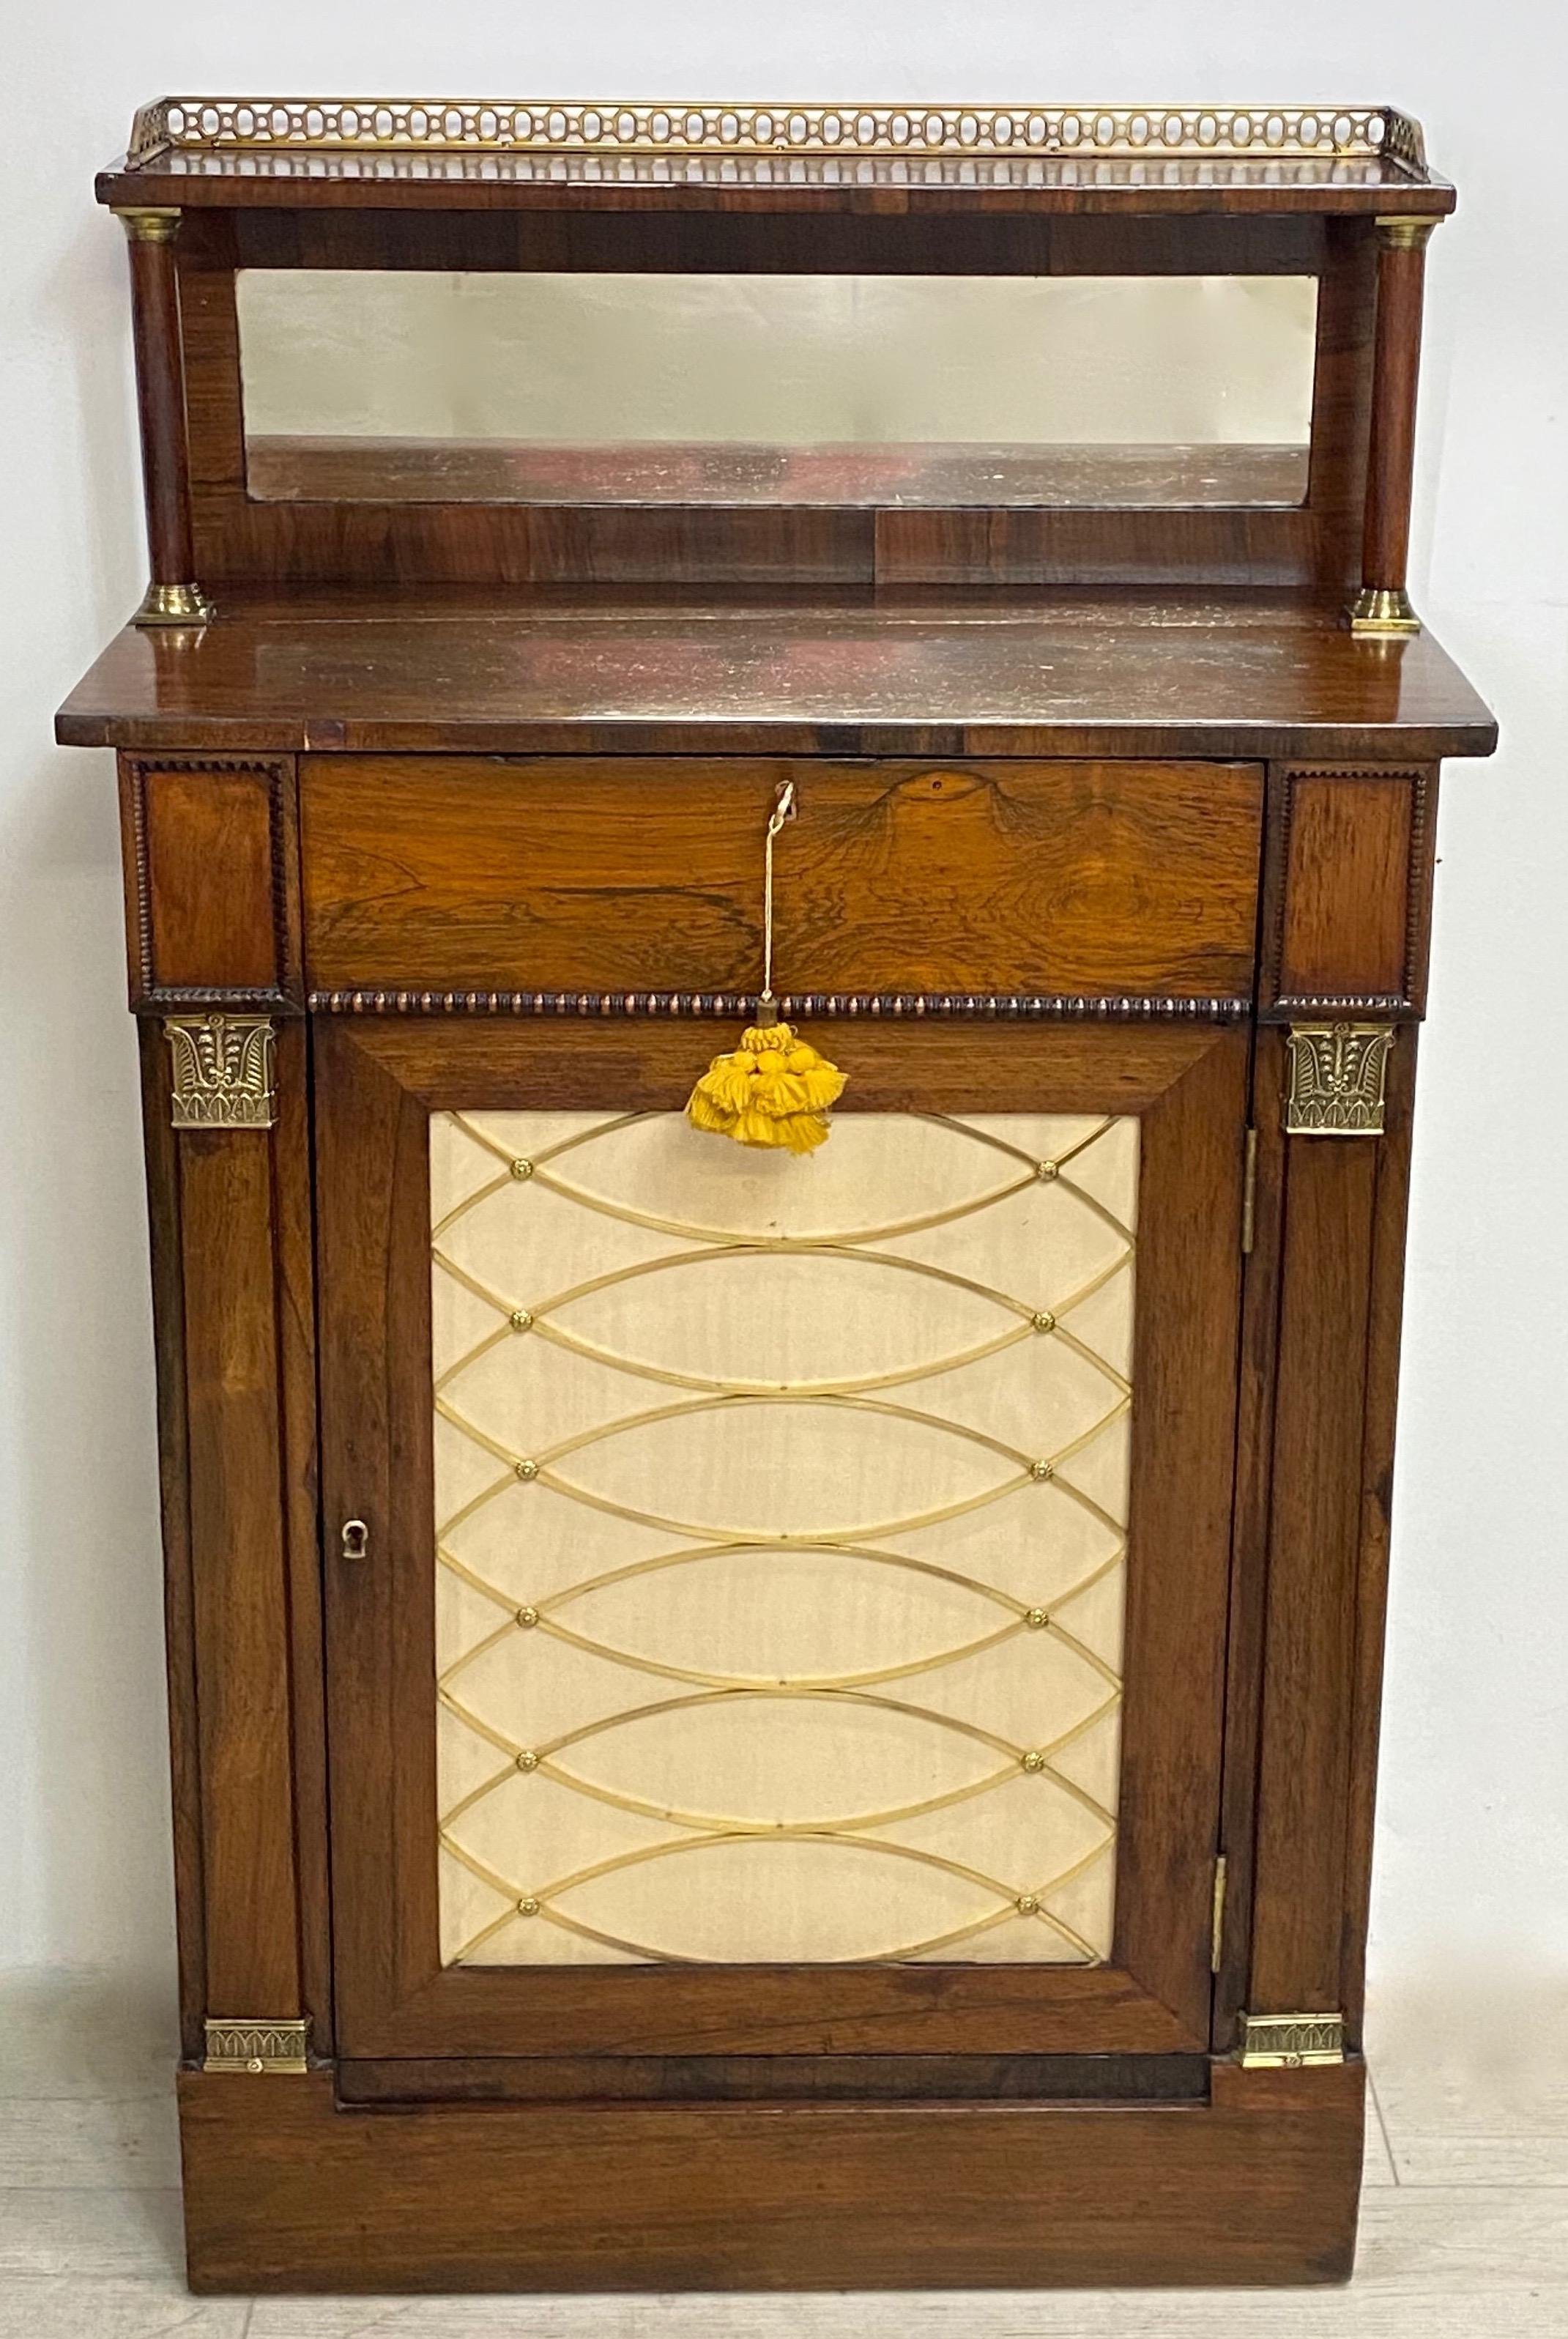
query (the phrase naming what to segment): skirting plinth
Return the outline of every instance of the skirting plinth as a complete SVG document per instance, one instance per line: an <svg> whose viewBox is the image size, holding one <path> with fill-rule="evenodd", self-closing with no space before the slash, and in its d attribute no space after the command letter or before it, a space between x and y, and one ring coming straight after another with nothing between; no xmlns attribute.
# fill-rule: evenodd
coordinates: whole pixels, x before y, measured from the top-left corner
<svg viewBox="0 0 1568 2339"><path fill-rule="evenodd" d="M389 2292L1001 2287L1314 2284L1346 2279L1353 2259L1362 2143L1364 2068L1356 2061L1323 2069L1247 2071L1217 2061L1208 2103L1149 2106L1026 2102L471 2104L339 2108L329 2070L297 2078L187 2071L180 2080L190 2281L198 2292Z"/></svg>

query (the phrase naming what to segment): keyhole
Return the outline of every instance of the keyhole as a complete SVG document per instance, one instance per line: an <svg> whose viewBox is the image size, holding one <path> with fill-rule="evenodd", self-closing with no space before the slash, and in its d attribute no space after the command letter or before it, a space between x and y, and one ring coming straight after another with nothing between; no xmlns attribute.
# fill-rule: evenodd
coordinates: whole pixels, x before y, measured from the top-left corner
<svg viewBox="0 0 1568 2339"><path fill-rule="evenodd" d="M343 1557L350 1559L361 1559L366 1556L369 1538L369 1528L364 1521L355 1518L344 1523L341 1531L341 1546Z"/></svg>

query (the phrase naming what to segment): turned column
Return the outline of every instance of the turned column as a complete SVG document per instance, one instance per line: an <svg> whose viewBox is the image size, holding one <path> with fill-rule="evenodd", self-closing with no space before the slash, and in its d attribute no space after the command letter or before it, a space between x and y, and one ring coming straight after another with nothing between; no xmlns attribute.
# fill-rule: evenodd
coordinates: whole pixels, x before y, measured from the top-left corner
<svg viewBox="0 0 1568 2339"><path fill-rule="evenodd" d="M117 211L127 234L133 295L133 343L143 453L143 485L151 582L133 622L140 627L203 623L212 611L196 582L186 434L186 406L178 283L173 248L182 215L177 209L129 207Z"/></svg>
<svg viewBox="0 0 1568 2339"><path fill-rule="evenodd" d="M1377 219L1377 283L1374 380L1364 526L1362 587L1349 612L1352 632L1371 636L1410 635L1421 630L1406 588L1425 247L1436 222L1426 217L1385 217Z"/></svg>

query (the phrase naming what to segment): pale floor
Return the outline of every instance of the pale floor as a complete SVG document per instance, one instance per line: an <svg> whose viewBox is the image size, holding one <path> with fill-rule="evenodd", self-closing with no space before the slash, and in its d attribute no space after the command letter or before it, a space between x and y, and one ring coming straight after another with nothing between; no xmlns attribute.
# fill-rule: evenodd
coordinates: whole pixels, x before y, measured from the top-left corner
<svg viewBox="0 0 1568 2339"><path fill-rule="evenodd" d="M1421 2043L1430 2023L1414 2004L1386 2017L1373 2042L1377 2113L1369 2125L1359 2266L1350 2290L1302 2292L997 2294L801 2297L193 2301L182 2288L168 2018L102 1979L0 1975L0 2339L141 2339L175 2332L197 2339L1568 2339L1568 1997L1543 1992L1524 2008L1514 1993L1492 2040L1482 2016L1456 2026L1455 1996L1435 2001L1430 2015L1452 2044L1436 2058Z"/></svg>

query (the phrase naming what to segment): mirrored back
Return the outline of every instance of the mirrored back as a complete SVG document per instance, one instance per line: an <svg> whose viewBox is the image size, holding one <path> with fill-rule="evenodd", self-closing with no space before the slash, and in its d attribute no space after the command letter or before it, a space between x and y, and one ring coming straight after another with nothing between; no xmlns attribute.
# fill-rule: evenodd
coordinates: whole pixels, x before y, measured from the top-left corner
<svg viewBox="0 0 1568 2339"><path fill-rule="evenodd" d="M1307 495L1318 283L1311 274L1063 276L387 271L244 268L237 279L248 489L260 500L1068 508L1299 506Z"/></svg>

